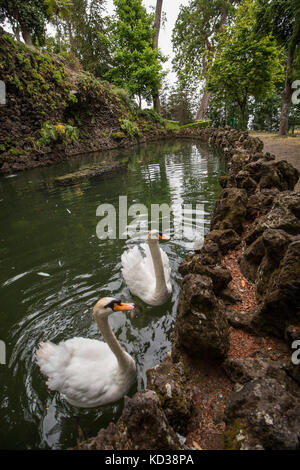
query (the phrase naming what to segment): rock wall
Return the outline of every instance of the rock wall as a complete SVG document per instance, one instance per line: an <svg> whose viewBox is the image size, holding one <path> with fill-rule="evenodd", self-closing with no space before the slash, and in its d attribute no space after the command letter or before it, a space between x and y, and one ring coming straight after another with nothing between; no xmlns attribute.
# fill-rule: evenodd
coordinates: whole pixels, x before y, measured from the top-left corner
<svg viewBox="0 0 300 470"><path fill-rule="evenodd" d="M222 290L231 282L221 258L231 249L241 244L240 269L246 278L254 284L258 305L248 326L256 333L275 335L286 339L287 330L300 325L300 193L293 190L299 178L299 171L285 161L275 161L275 156L262 152L263 145L260 139L250 137L248 133L230 129L215 129L207 128L197 132L200 138L223 149L227 158L229 171L227 176L223 177L220 182L223 190L213 212L211 223L211 231L205 238L203 247L200 252L190 257L181 264L179 271L184 275L190 273L205 274L210 276L215 287L214 293L222 297ZM222 282L217 284L216 273L219 281L221 275ZM206 256L213 251L215 256ZM244 235L247 227L247 236Z"/></svg>
<svg viewBox="0 0 300 470"><path fill-rule="evenodd" d="M291 342L300 338L300 255L300 193L292 191L299 178L298 171L285 161L275 161L275 157L263 151L262 141L238 130L206 128L182 131L185 138L199 138L224 150L228 164L228 175L219 180L223 190L214 210L211 222L211 231L205 237L203 247L183 261L179 269L183 277L176 319L172 335L172 350L159 365L147 372L148 388L155 392L156 411L151 410L151 432L140 420L142 411L139 406L130 409L136 426L131 434L130 449L140 448L161 449L181 448L171 431L168 442L152 437L161 435L161 425L167 426L169 436L170 428L186 436L186 449L300 449L300 378L299 367L291 363ZM97 438L81 445L85 448L122 449L129 448L117 438L124 427L122 419L115 425L111 425L105 430L101 430ZM132 400L140 400L140 394L149 392L139 392ZM124 414L129 406L126 400Z"/></svg>
<svg viewBox="0 0 300 470"><path fill-rule="evenodd" d="M232 384L232 390L224 406L222 419L224 423L223 447L230 449L300 449L300 419L296 409L300 407L300 367L291 363L292 341L300 337L300 193L293 191L299 177L298 171L285 161L275 161L275 157L263 151L263 144L259 139L250 137L248 133L230 129L205 129L187 133L186 137L198 137L224 150L228 163L228 175L219 180L223 189L212 216L210 233L205 237L203 247L180 264L179 272L183 275L182 287L173 335L172 362L191 360L215 360L213 366L207 362L207 378L211 367L223 369ZM246 311L232 308L253 293L252 307ZM230 289L234 284L232 277L241 278L241 299L236 291ZM251 341L261 341L262 345L249 355L247 349ZM235 259L238 273L230 269L229 259ZM203 415L196 425L199 431L206 424ZM241 339L238 345L233 343L236 336ZM203 435L198 442L205 442ZM190 383L196 378L189 376ZM208 413L213 415L213 406ZM209 393L213 395L213 387Z"/></svg>

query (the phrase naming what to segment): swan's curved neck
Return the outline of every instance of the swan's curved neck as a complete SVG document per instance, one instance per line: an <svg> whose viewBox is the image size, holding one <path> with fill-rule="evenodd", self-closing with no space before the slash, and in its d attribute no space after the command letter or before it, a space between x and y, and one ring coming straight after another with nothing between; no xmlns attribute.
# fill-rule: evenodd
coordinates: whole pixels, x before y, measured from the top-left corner
<svg viewBox="0 0 300 470"><path fill-rule="evenodd" d="M105 341L108 345L113 353L116 357L121 368L127 368L129 360L127 355L122 348L110 327L107 316L96 316L96 321L99 329Z"/></svg>
<svg viewBox="0 0 300 470"><path fill-rule="evenodd" d="M166 284L164 268L161 254L158 240L154 240L148 239L148 243L152 258L155 273L156 283L156 289L157 291L166 290L167 288Z"/></svg>

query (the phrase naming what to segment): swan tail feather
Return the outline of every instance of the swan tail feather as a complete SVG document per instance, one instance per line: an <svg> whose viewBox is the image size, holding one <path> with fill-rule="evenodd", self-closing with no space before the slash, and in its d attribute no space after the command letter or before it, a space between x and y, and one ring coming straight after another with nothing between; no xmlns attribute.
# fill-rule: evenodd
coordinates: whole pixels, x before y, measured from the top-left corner
<svg viewBox="0 0 300 470"><path fill-rule="evenodd" d="M49 359L53 353L55 353L57 346L50 342L42 342L41 344L40 342L39 349L36 351L36 355L37 361L39 364L49 360Z"/></svg>
<svg viewBox="0 0 300 470"><path fill-rule="evenodd" d="M70 362L72 352L66 343L60 343L58 346L50 342L45 343L41 343L39 348L36 352L36 359L42 373L48 378L47 383L48 387L52 390L62 391L65 379L64 374L65 369Z"/></svg>

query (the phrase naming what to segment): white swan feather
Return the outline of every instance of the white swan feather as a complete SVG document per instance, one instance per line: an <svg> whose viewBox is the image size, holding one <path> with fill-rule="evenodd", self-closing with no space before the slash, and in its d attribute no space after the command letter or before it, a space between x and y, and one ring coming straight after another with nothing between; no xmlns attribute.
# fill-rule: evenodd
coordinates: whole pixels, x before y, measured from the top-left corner
<svg viewBox="0 0 300 470"><path fill-rule="evenodd" d="M138 297L146 303L150 305L161 305L166 302L172 292L172 288L170 280L170 270L168 255L158 246L162 262L164 278L164 282L158 285L154 267L154 261L149 246L145 243L139 247L135 246L131 249L123 253L121 258L122 266L122 274L132 294ZM145 256L142 255L141 248L144 252Z"/></svg>
<svg viewBox="0 0 300 470"><path fill-rule="evenodd" d="M102 342L98 340L79 337L74 337L56 345L50 342L41 343L36 355L38 365L42 373L48 377L47 384L49 389L59 391L68 402L75 406L88 408L99 406L119 400L126 394L135 381L136 375L136 369L134 361L129 354L119 348L122 353L122 361L120 362L107 343ZM114 337L113 341L118 342L111 332L111 338ZM107 334L103 333L108 341ZM105 298L106 303L110 298Z"/></svg>

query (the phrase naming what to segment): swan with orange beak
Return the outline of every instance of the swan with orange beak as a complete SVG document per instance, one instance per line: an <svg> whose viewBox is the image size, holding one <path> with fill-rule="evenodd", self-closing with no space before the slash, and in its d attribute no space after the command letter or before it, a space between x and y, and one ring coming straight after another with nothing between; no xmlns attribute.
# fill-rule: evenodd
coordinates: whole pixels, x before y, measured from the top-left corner
<svg viewBox="0 0 300 470"><path fill-rule="evenodd" d="M122 272L126 283L133 295L138 297L147 304L155 306L164 304L170 296L172 291L172 286L170 280L170 273L169 260L167 254L159 247L159 240L169 240L170 238L156 230L153 230L148 233L147 243L141 245L146 255L144 258L140 250L137 245L124 253L121 258L122 264Z"/></svg>
<svg viewBox="0 0 300 470"><path fill-rule="evenodd" d="M47 384L49 389L59 391L70 404L77 407L90 408L105 405L119 400L129 391L136 379L136 368L135 363L131 356L123 350L117 339L112 331L108 321L109 316L115 311L129 311L134 309L134 303L124 303L114 298L107 297L99 300L93 308L94 318L103 337L105 342L87 338L77 337L61 342L57 345L50 342L41 343L36 353L37 361L42 373L48 377Z"/></svg>

